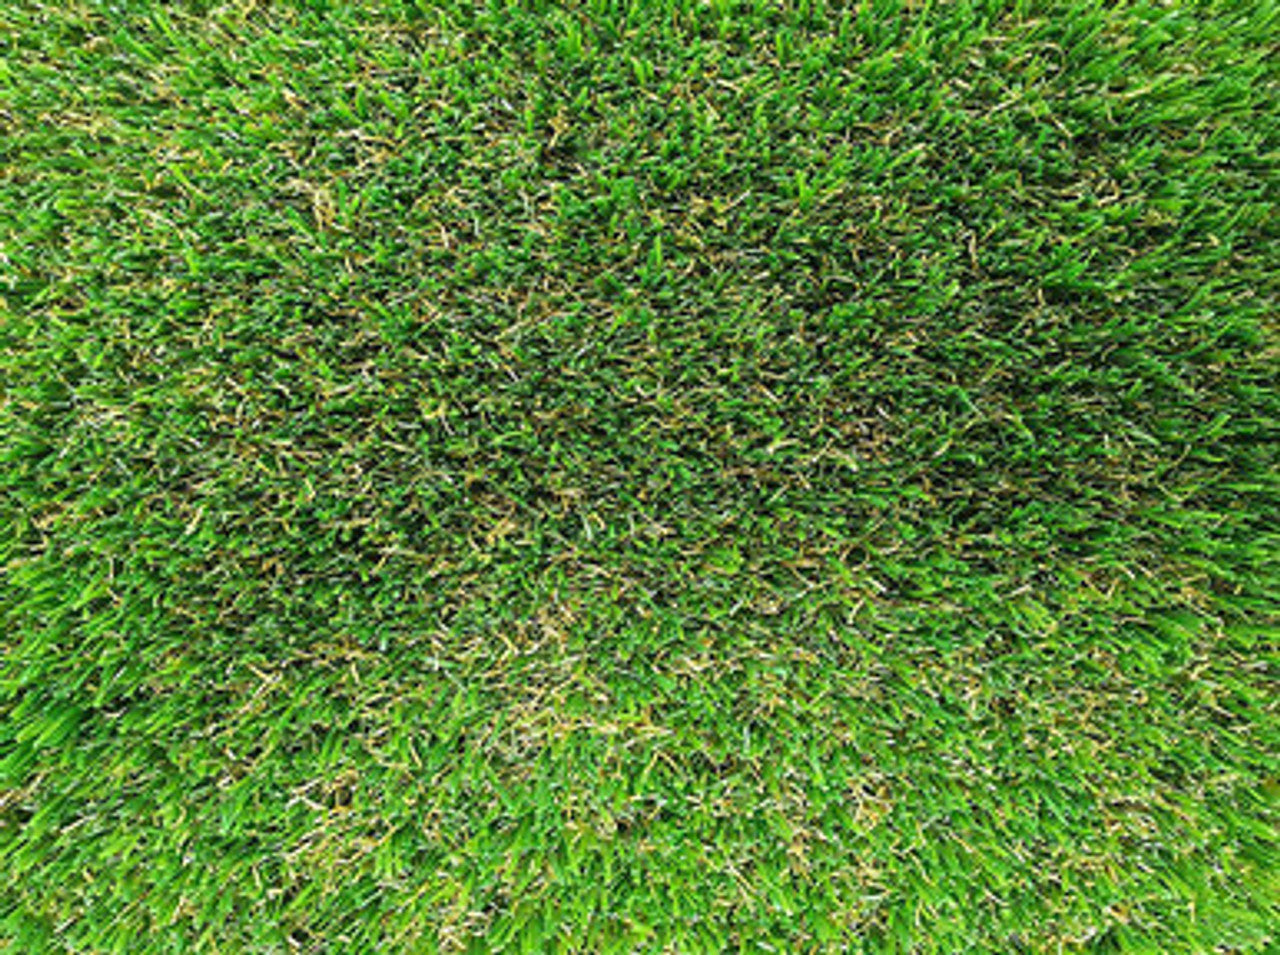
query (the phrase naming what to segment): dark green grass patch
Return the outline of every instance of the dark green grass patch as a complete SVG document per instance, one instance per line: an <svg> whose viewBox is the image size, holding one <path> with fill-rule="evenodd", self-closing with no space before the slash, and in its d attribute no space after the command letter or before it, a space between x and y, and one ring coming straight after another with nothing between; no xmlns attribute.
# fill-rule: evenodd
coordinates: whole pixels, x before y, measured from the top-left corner
<svg viewBox="0 0 1280 955"><path fill-rule="evenodd" d="M1277 476L1275 6L1256 2L654 3L22 3L0 13L0 951L27 952L1259 952L1275 946Z"/></svg>

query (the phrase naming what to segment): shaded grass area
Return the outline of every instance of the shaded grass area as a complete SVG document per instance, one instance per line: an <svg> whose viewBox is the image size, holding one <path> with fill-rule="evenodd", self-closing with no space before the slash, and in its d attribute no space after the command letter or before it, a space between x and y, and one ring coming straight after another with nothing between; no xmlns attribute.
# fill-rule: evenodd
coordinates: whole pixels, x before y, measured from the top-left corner
<svg viewBox="0 0 1280 955"><path fill-rule="evenodd" d="M721 951L1262 952L1275 943L1276 309L1276 7L1266 3L569 3L150 3L6 5L0 26L0 948L17 952Z"/></svg>

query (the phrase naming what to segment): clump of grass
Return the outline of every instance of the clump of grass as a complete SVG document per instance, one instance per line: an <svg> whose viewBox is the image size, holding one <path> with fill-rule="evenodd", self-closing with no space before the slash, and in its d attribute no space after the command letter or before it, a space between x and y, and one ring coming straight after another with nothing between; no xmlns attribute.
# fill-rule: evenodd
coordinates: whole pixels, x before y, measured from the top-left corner
<svg viewBox="0 0 1280 955"><path fill-rule="evenodd" d="M1274 10L1261 3L725 2L155 4L124 0L7 6L0 18L0 947L17 952L1263 951L1275 944L1276 307Z"/></svg>

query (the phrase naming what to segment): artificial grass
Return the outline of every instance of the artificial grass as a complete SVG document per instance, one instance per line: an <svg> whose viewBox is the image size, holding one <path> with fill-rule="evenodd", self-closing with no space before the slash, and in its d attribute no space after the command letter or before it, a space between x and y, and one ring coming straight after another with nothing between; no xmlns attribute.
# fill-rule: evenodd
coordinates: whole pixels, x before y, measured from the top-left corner
<svg viewBox="0 0 1280 955"><path fill-rule="evenodd" d="M1276 944L1276 728L1275 4L1262 2L756 3L32 3L0 10L0 945L11 952L1263 952Z"/></svg>

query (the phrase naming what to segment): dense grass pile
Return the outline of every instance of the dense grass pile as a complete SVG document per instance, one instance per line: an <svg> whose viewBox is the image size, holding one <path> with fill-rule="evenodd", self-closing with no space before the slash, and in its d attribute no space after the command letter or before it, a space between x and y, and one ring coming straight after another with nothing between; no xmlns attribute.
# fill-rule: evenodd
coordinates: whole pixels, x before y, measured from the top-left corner
<svg viewBox="0 0 1280 955"><path fill-rule="evenodd" d="M19 3L0 10L0 946L12 952L730 951L1260 952L1276 942L1276 419L1275 28L1273 3L588 2L584 3Z"/></svg>

